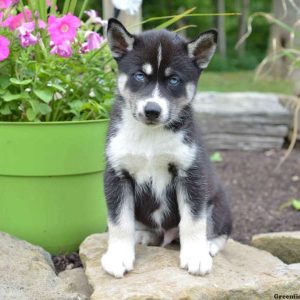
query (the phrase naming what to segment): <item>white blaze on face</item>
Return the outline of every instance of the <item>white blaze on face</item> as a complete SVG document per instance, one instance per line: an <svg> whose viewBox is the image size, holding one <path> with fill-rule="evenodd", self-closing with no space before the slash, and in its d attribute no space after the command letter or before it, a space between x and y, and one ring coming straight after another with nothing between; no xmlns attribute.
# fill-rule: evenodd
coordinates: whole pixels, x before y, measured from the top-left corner
<svg viewBox="0 0 300 300"><path fill-rule="evenodd" d="M161 43L158 48L158 53L157 57L158 65L158 69L159 69L162 58L162 48Z"/></svg>

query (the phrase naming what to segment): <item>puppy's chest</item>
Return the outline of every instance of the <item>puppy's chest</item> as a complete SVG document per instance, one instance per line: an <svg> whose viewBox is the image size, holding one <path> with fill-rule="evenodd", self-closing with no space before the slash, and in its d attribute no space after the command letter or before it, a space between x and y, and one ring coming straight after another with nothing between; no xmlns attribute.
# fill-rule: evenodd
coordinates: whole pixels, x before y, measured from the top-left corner
<svg viewBox="0 0 300 300"><path fill-rule="evenodd" d="M143 184L151 181L157 192L162 191L167 184L171 181L173 175L174 165L178 171L187 169L191 164L194 158L194 148L190 145L184 144L182 133L175 133L169 130L162 128L148 128L145 126L123 126L109 142L107 149L107 156L111 164L115 170L120 171L126 170L133 177L137 184Z"/></svg>

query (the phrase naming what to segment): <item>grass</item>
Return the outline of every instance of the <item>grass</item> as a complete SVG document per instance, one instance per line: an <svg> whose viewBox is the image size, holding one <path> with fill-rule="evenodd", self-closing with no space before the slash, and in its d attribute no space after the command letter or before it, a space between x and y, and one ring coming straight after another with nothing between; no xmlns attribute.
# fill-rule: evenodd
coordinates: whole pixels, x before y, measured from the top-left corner
<svg viewBox="0 0 300 300"><path fill-rule="evenodd" d="M204 72L201 76L199 88L200 91L206 91L229 92L244 92L248 91L257 92L273 93L292 94L293 90L292 82L285 79L281 79L261 78L254 80L254 71L228 72L211 72Z"/></svg>

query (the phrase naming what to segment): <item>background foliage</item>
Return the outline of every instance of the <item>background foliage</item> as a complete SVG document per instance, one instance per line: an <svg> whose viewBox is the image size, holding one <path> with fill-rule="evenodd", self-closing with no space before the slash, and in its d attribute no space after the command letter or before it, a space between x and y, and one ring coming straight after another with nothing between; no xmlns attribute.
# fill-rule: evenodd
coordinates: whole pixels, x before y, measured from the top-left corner
<svg viewBox="0 0 300 300"><path fill-rule="evenodd" d="M210 70L223 71L249 70L254 69L257 65L265 56L268 45L268 39L270 27L265 25L267 25L267 21L261 18L256 20L253 26L253 33L247 42L245 54L240 58L237 54L237 50L235 50L235 46L238 40L239 17L225 17L225 28L227 40L227 56L224 60L219 54L215 55L210 66ZM193 13L217 13L217 0L171 0L144 0L142 8L143 15L143 19L147 19L154 16L165 16L178 14L192 7L197 7ZM193 39L201 32L213 27L216 27L217 17L211 16L193 17L186 18L173 26L173 29L188 24L193 24L197 27L187 29L186 32L187 37ZM258 11L271 12L272 0L261 0L259 1L250 1L248 15ZM241 0L233 0L231 1L225 1L225 11L230 12L237 13L241 12ZM89 6L102 14L102 0L90 0ZM144 29L150 29L160 24L158 20L144 25Z"/></svg>

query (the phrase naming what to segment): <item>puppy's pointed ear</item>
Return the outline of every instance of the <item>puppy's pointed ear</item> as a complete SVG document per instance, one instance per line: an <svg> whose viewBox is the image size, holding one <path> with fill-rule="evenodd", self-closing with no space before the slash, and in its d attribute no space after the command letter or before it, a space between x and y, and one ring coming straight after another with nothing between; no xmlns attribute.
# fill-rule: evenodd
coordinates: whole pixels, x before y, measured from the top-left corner
<svg viewBox="0 0 300 300"><path fill-rule="evenodd" d="M203 69L207 67L212 57L215 52L217 44L217 38L218 34L216 30L213 29L208 31L201 33L199 37L195 40L189 42L187 46L188 50L188 55L192 58L194 58L200 69Z"/></svg>
<svg viewBox="0 0 300 300"><path fill-rule="evenodd" d="M134 36L129 33L125 28L122 23L115 19L112 18L108 20L107 37L108 43L113 55L113 57L117 59L120 58L129 51L132 50L134 41Z"/></svg>

